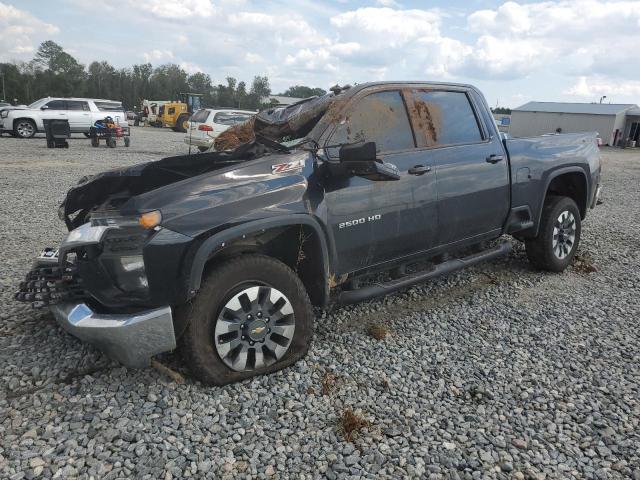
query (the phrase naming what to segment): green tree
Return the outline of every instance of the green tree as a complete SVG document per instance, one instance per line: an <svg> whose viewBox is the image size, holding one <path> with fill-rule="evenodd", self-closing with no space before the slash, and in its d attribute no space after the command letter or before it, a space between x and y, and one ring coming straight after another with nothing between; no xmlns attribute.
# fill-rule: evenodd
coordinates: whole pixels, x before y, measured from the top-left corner
<svg viewBox="0 0 640 480"><path fill-rule="evenodd" d="M280 95L291 97L302 98L307 98L313 96L321 96L327 93L324 89L320 88L315 88L299 85L289 87L284 93Z"/></svg>
<svg viewBox="0 0 640 480"><path fill-rule="evenodd" d="M63 50L61 46L50 40L42 43L39 47L35 57L34 62L38 68L35 76L38 82L38 86L46 88L51 96L81 96L84 92L86 73L83 65L79 63L76 59Z"/></svg>

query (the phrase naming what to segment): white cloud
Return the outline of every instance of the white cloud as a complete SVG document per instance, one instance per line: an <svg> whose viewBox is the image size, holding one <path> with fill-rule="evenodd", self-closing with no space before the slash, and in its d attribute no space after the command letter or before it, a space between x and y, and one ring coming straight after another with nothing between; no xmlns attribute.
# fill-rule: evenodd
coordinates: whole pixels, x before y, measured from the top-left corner
<svg viewBox="0 0 640 480"><path fill-rule="evenodd" d="M614 80L604 77L598 77L588 78L582 75L574 85L564 92L567 95L584 98L593 98L605 95L611 99L613 97L640 97L640 80L628 80L624 81Z"/></svg>
<svg viewBox="0 0 640 480"><path fill-rule="evenodd" d="M211 0L145 0L141 1L137 0L130 0L129 2L133 7L138 8L155 16L172 20L196 17L197 18L207 18L212 16L217 12Z"/></svg>
<svg viewBox="0 0 640 480"><path fill-rule="evenodd" d="M400 8L400 4L397 1L393 0L376 0L376 3L381 6L386 7Z"/></svg>
<svg viewBox="0 0 640 480"><path fill-rule="evenodd" d="M155 63L153 62L172 60L174 57L173 51L168 50L155 49L151 51L143 53L143 57L146 62Z"/></svg>
<svg viewBox="0 0 640 480"><path fill-rule="evenodd" d="M31 54L35 51L35 43L45 40L48 36L56 34L60 31L57 26L42 21L27 12L1 2L0 3L0 60L9 60L16 56L21 56Z"/></svg>
<svg viewBox="0 0 640 480"><path fill-rule="evenodd" d="M193 63L184 61L179 63L179 67L189 74L193 74L198 72L202 72L205 70L200 65Z"/></svg>

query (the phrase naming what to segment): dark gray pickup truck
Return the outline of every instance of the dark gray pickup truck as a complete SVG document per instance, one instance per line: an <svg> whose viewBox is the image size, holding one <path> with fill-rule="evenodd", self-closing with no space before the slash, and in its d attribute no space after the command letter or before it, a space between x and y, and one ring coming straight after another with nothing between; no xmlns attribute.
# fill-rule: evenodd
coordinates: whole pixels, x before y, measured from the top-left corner
<svg viewBox="0 0 640 480"><path fill-rule="evenodd" d="M229 137L247 141L225 151L173 157L85 178L69 192L59 211L70 232L58 248L44 250L15 297L50 309L64 328L129 366L145 366L152 355L179 347L192 373L206 383L223 384L285 367L305 355L312 337L314 317L312 306L324 307L330 302L353 303L400 290L409 285L505 254L512 246L505 234L525 242L528 257L535 267L559 273L573 260L580 238L582 220L598 200L601 168L595 133L544 136L536 138L502 139L482 94L472 86L440 83L402 82L361 84L286 107L264 111L245 124L229 129Z"/></svg>

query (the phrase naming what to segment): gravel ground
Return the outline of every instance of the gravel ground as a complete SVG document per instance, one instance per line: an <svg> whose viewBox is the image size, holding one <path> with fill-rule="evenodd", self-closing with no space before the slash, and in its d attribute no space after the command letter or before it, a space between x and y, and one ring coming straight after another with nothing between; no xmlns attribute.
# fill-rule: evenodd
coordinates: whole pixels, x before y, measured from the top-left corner
<svg viewBox="0 0 640 480"><path fill-rule="evenodd" d="M133 370L121 367L58 328L49 313L36 311L11 300L15 288L41 247L58 243L65 230L55 211L66 190L82 175L185 151L181 134L151 129L134 129L131 148L92 149L85 138L73 139L70 150L47 150L43 139L22 141L6 137L0 138L0 236L4 261L0 266L0 478L180 478L184 477L377 478L415 477L442 478L640 478L640 328L640 258L637 233L640 228L640 152L604 149L604 203L590 214L584 226L579 262L560 276L532 271L520 246L509 256L379 301L318 313L315 341L307 358L285 371L222 388L207 388L187 378L184 384L157 369ZM179 370L178 359L168 354L159 360Z"/></svg>

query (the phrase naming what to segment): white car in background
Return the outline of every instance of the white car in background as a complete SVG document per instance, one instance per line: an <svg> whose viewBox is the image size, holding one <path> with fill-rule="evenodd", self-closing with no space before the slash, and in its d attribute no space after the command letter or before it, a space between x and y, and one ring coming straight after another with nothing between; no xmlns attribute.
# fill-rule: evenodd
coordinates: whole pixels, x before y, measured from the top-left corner
<svg viewBox="0 0 640 480"><path fill-rule="evenodd" d="M36 101L27 107L3 109L0 113L0 132L8 132L19 138L31 138L38 132L45 132L43 119L63 119L68 120L71 132L88 134L90 129L97 120L101 120L108 116L112 118L116 124L126 124L126 119L123 107L121 102L103 99L71 98L56 98L48 97Z"/></svg>
<svg viewBox="0 0 640 480"><path fill-rule="evenodd" d="M215 139L218 135L232 126L247 121L258 112L253 111L230 109L214 109L205 108L196 111L189 120L189 127L185 135L184 142L189 145L197 147L202 152L209 150L213 145Z"/></svg>

